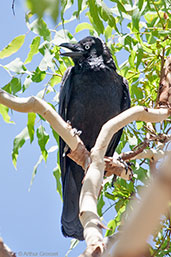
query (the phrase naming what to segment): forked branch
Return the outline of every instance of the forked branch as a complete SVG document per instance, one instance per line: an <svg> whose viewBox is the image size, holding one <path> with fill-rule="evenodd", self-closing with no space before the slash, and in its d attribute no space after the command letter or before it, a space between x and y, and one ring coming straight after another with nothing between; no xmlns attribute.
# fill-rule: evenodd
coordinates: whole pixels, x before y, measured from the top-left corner
<svg viewBox="0 0 171 257"><path fill-rule="evenodd" d="M96 256L100 256L104 251L105 245L103 240L102 231L103 224L101 222L97 214L97 200L103 178L105 166L104 159L105 152L112 137L117 131L129 123L135 120L137 121L158 122L166 119L170 114L169 109L149 109L142 107L133 107L120 114L103 125L102 129L91 152L90 159L91 157L91 163L86 174L80 197L80 218L84 228L84 234L87 245L87 249L89 252L89 256L94 256L93 253L100 254ZM73 152L75 151L80 143L83 144L78 135L75 134L71 126L62 119L52 107L43 100L33 96L28 98L19 98L11 95L1 89L0 90L0 103L14 110L25 113L30 112L39 113L42 117L48 121L53 128L63 139ZM88 255L83 254L82 256L86 256Z"/></svg>
<svg viewBox="0 0 171 257"><path fill-rule="evenodd" d="M133 121L158 122L166 119L169 115L169 110L165 109L158 109L158 110L143 108L145 107L133 107L120 114L103 125L103 126L96 141L95 145L91 152L91 159L92 161L85 177L81 192L80 199L80 219L82 224L84 228L84 235L87 245L87 251L92 250L91 255L86 255L86 252L80 256L93 256L93 253L98 251L98 256L102 256L105 249L105 245L103 239L102 230L103 226L99 217L97 213L97 201L99 193L103 179L105 164L104 163L104 156L107 149L109 143L113 135L120 129L125 126L129 123Z"/></svg>

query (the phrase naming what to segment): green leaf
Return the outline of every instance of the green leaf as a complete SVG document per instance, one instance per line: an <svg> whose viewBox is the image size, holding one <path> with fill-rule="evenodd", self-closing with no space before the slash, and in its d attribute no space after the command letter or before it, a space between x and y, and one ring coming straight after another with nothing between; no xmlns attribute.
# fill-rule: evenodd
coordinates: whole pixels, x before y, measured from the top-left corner
<svg viewBox="0 0 171 257"><path fill-rule="evenodd" d="M11 94L11 93L15 95L17 92L21 90L21 83L20 79L14 77L9 83L2 88L2 89Z"/></svg>
<svg viewBox="0 0 171 257"><path fill-rule="evenodd" d="M100 11L100 14L103 20L107 22L108 22L109 26L112 28L113 28L119 33L118 29L116 25L115 17L114 17L112 12L110 8L108 8L106 4L102 1L100 1L98 0L97 3L100 8L99 7Z"/></svg>
<svg viewBox="0 0 171 257"><path fill-rule="evenodd" d="M115 208L117 212L124 206L125 206L125 203L126 201L122 199L121 199L115 204Z"/></svg>
<svg viewBox="0 0 171 257"><path fill-rule="evenodd" d="M133 24L132 31L135 32L139 32L139 23L141 14L140 13L138 8L137 8L133 10L132 17L132 26Z"/></svg>
<svg viewBox="0 0 171 257"><path fill-rule="evenodd" d="M82 6L83 0L78 0L78 5L77 18L82 10Z"/></svg>
<svg viewBox="0 0 171 257"><path fill-rule="evenodd" d="M120 142L116 149L116 151L119 155L127 142L127 139L125 131L123 131Z"/></svg>
<svg viewBox="0 0 171 257"><path fill-rule="evenodd" d="M47 26L47 25L43 19L37 19L34 21L30 24L29 23L29 28L35 33L43 37L44 40L51 41L51 34Z"/></svg>
<svg viewBox="0 0 171 257"><path fill-rule="evenodd" d="M33 74L31 78L33 82L37 82L37 83L42 81L45 77L46 76L46 72L45 71L41 71L38 66L35 71L34 70Z"/></svg>
<svg viewBox="0 0 171 257"><path fill-rule="evenodd" d="M27 7L32 11L30 12L37 14L37 15L40 19L45 13L50 15L54 21L56 21L58 16L59 8L59 1L57 0L41 0L41 2L36 0L27 0L26 3L27 3Z"/></svg>
<svg viewBox="0 0 171 257"><path fill-rule="evenodd" d="M139 169L134 169L134 173L138 175L138 180L142 181L142 182L146 181L144 180L147 179L147 170L141 167L137 168Z"/></svg>
<svg viewBox="0 0 171 257"><path fill-rule="evenodd" d="M49 67L55 74L55 67L53 61L53 57L55 56L54 52L52 55L51 52L47 49L45 49L45 51L44 56L39 65L39 69L42 71L46 71Z"/></svg>
<svg viewBox="0 0 171 257"><path fill-rule="evenodd" d="M75 30L75 33L77 33L81 31L86 29L91 30L93 30L93 26L90 24L86 22L85 22L78 24Z"/></svg>
<svg viewBox="0 0 171 257"><path fill-rule="evenodd" d="M144 53L143 49L141 48L139 48L138 51L137 56L136 69L138 69L138 68L141 63Z"/></svg>
<svg viewBox="0 0 171 257"><path fill-rule="evenodd" d="M31 189L31 185L32 186L34 180L37 173L38 166L41 164L44 159L43 155L41 154L38 160L33 169L32 177L30 183L30 185L28 191L32 190ZM53 152L57 150L57 146L53 146L49 148L47 152L49 153Z"/></svg>
<svg viewBox="0 0 171 257"><path fill-rule="evenodd" d="M98 214L101 218L102 214L102 209L105 204L104 200L103 199L103 195L101 194L98 200L97 209Z"/></svg>
<svg viewBox="0 0 171 257"><path fill-rule="evenodd" d="M54 38L52 42L54 43L52 44L59 45L64 42L68 42L73 38L72 36L67 30L63 29L62 30L56 31L55 34Z"/></svg>
<svg viewBox="0 0 171 257"><path fill-rule="evenodd" d="M70 247L65 256L66 257L68 257L69 253L75 248L80 241L76 239L72 239L70 242Z"/></svg>
<svg viewBox="0 0 171 257"><path fill-rule="evenodd" d="M152 23L152 22L156 21L158 16L156 12L152 12L148 11L150 12L145 13L144 17L148 24L149 23L151 27ZM154 23L153 24L154 26Z"/></svg>
<svg viewBox="0 0 171 257"><path fill-rule="evenodd" d="M34 38L30 46L30 51L24 63L26 64L31 62L32 59L34 55L38 53L39 52L38 50L40 43L40 37L38 36Z"/></svg>
<svg viewBox="0 0 171 257"><path fill-rule="evenodd" d="M130 134L126 135L128 136L128 143L132 146L133 145L137 145L138 143L136 136L130 136Z"/></svg>
<svg viewBox="0 0 171 257"><path fill-rule="evenodd" d="M17 78L13 78L10 83L12 92L14 95L21 90L21 80Z"/></svg>
<svg viewBox="0 0 171 257"><path fill-rule="evenodd" d="M113 29L108 25L105 29L105 31L104 32L106 41L108 41L109 37L110 39L112 35L112 31Z"/></svg>
<svg viewBox="0 0 171 257"><path fill-rule="evenodd" d="M62 78L60 77L61 76L53 75L50 80L49 83L52 87L53 87L58 84L60 83Z"/></svg>
<svg viewBox="0 0 171 257"><path fill-rule="evenodd" d="M135 62L136 52L132 50L130 55L129 56L129 63L131 67L134 67L135 66Z"/></svg>
<svg viewBox="0 0 171 257"><path fill-rule="evenodd" d="M104 30L104 26L103 23L99 17L98 12L98 7L97 9L96 1L94 0L88 0L90 14L93 20L93 24L95 28L98 33L99 34L103 34Z"/></svg>
<svg viewBox="0 0 171 257"><path fill-rule="evenodd" d="M139 10L141 10L144 2L144 0L139 0L138 2L138 6Z"/></svg>
<svg viewBox="0 0 171 257"><path fill-rule="evenodd" d="M55 130L51 127L53 135L57 143L58 146L59 144L59 136Z"/></svg>
<svg viewBox="0 0 171 257"><path fill-rule="evenodd" d="M46 145L49 139L49 135L45 132L45 128L42 126L41 126L37 129L37 133L38 143L40 147L42 154L43 157L46 162L48 154L48 153L46 149L45 148Z"/></svg>
<svg viewBox="0 0 171 257"><path fill-rule="evenodd" d="M41 154L38 160L33 169L32 176L30 183L30 185L28 191L32 190L31 189L31 185L32 186L34 180L37 173L38 166L41 164L44 159L42 155Z"/></svg>
<svg viewBox="0 0 171 257"><path fill-rule="evenodd" d="M20 148L24 145L25 141L29 139L29 136L27 127L23 129L20 134L18 134L15 138L13 142L12 158L12 160L13 164L16 169L17 160L19 152L18 154L18 152Z"/></svg>
<svg viewBox="0 0 171 257"><path fill-rule="evenodd" d="M0 59L6 58L7 57L15 53L20 49L23 44L25 39L25 35L21 35L19 36L18 36L11 41L4 49L0 51Z"/></svg>
<svg viewBox="0 0 171 257"><path fill-rule="evenodd" d="M16 58L16 59L4 66L4 68L16 73L18 73L18 74L26 71L25 65L24 67L22 60L21 62L20 58Z"/></svg>
<svg viewBox="0 0 171 257"><path fill-rule="evenodd" d="M32 143L34 139L34 131L35 133L34 128L35 123L36 115L35 113L28 113L28 119L27 126L30 139L30 143Z"/></svg>
<svg viewBox="0 0 171 257"><path fill-rule="evenodd" d="M57 190L57 191L59 194L61 198L61 200L63 200L62 191L62 187L60 179L61 179L61 172L59 164L57 164L57 167L53 170L53 174L56 180Z"/></svg>
<svg viewBox="0 0 171 257"><path fill-rule="evenodd" d="M61 0L61 16L62 24L64 24L65 23L64 14L67 9L69 9L69 8L71 5L71 1L65 0Z"/></svg>
<svg viewBox="0 0 171 257"><path fill-rule="evenodd" d="M26 77L24 82L23 85L23 92L29 87L32 81L32 79L30 75Z"/></svg>
<svg viewBox="0 0 171 257"><path fill-rule="evenodd" d="M132 84L131 89L131 96L135 96L134 95L138 98L136 99L142 99L143 97L143 93L141 88L137 87L137 85L136 84Z"/></svg>
<svg viewBox="0 0 171 257"><path fill-rule="evenodd" d="M110 0L113 2L117 3L117 7L119 11L119 12L123 12L127 14L127 12L124 6L121 2L122 1L116 0Z"/></svg>
<svg viewBox="0 0 171 257"><path fill-rule="evenodd" d="M136 125L138 130L140 130L143 126L144 123L141 121L136 121Z"/></svg>
<svg viewBox="0 0 171 257"><path fill-rule="evenodd" d="M9 119L11 119L8 113L9 109L9 108L1 104L0 105L0 114L1 114L3 118L6 123L15 123Z"/></svg>
<svg viewBox="0 0 171 257"><path fill-rule="evenodd" d="M108 225L107 225L109 229L108 231L107 229L105 236L109 236L113 234L114 233L117 226L117 224L115 220L110 220L112 221L109 221Z"/></svg>

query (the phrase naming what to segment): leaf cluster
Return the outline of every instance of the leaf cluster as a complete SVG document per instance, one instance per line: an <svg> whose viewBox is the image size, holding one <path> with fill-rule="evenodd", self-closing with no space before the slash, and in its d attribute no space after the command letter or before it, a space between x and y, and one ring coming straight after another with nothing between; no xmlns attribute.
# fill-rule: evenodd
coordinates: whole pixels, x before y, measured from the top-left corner
<svg viewBox="0 0 171 257"><path fill-rule="evenodd" d="M73 41L81 35L86 34L102 37L110 49L119 73L127 79L129 84L132 106L137 105L142 105L148 107L155 107L158 89L160 81L161 71L164 61L171 53L171 23L170 2L163 0L139 0L135 1L131 0L79 0L74 2L73 0L61 0L60 3L56 0L26 0L29 11L26 15L26 21L28 32L32 34L32 39L30 43L30 49L27 49L27 56L23 59L18 57L5 65L0 64L0 66L8 72L10 79L8 83L1 88L14 95L24 94L32 87L41 84L41 90L37 92L37 96L47 101L54 109L58 109L58 104L59 86L63 75L68 66L73 65L72 60L60 56L60 43ZM138 197L139 188L143 186L145 181L150 175L149 160L141 160L139 161L132 161L134 174L133 181L126 182L118 177L113 188L110 182L106 183L99 197L98 206L98 211L99 215L105 217L106 213L110 212L113 217L108 223L109 231L107 231L106 236L110 235L119 229L121 225L121 218L124 214L132 197ZM57 145L59 140L58 136L53 129L48 130L46 122L41 116L29 112L26 127L15 137L13 145L12 158L14 166L16 167L19 151L29 139L31 144L36 138L40 149L41 155L34 168L31 184L37 172L38 166L44 159L45 163L50 153L57 150L56 146L47 149L48 142L54 138ZM118 154L125 150L133 150L137 145L142 143L146 137L148 132L145 122L134 122L125 128L120 143L117 148ZM154 236L153 241L150 246L151 256L163 256L170 251L170 241L170 216L165 218L160 232ZM28 33L21 35L15 37L4 49L0 51L0 59L6 59L8 62L8 57L16 53L24 46ZM161 133L166 134L170 132L169 128L170 123L166 121L161 124L151 124L155 134ZM62 193L60 177L59 157L57 153L57 159L55 168L53 173L55 177L57 185L57 190L62 198ZM8 108L0 104L0 112L5 122L11 122ZM56 23L55 29L50 29L44 20L42 16L49 14ZM149 146L157 149L160 145L160 142L152 142ZM130 218L125 216L125 220ZM36 18L33 14L37 14Z"/></svg>

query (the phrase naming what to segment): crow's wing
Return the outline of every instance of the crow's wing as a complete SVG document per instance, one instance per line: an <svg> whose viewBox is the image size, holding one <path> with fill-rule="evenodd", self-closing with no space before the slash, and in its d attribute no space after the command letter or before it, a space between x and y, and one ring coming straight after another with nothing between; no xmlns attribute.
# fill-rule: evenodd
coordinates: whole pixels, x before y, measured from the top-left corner
<svg viewBox="0 0 171 257"><path fill-rule="evenodd" d="M71 84L72 71L73 67L69 67L64 73L61 85L59 100L59 114L66 122L67 120L67 113L69 102L71 96L72 82ZM64 176L66 168L66 158L63 157L66 145L66 144L60 137L59 141L59 145L60 161L60 165L62 173L62 182L64 182Z"/></svg>
<svg viewBox="0 0 171 257"><path fill-rule="evenodd" d="M59 113L61 117L65 120L67 119L67 110L71 94L72 85L71 82L72 73L73 67L69 67L65 72L63 76L61 87L59 101Z"/></svg>
<svg viewBox="0 0 171 257"><path fill-rule="evenodd" d="M129 108L130 108L131 104L131 100L130 96L129 89L128 81L124 78L123 79L123 100L121 106L121 110L124 111Z"/></svg>
<svg viewBox="0 0 171 257"><path fill-rule="evenodd" d="M83 240L83 229L78 216L79 210L79 196L80 192L84 173L81 167L79 166L66 156L68 152L66 152L64 157L66 143L60 138L59 142L60 164L61 170L63 189L63 208L61 221L62 223L62 231L65 237L66 236L74 237L80 240ZM68 118L67 116L68 108L72 92L72 79L73 67L67 69L64 75L62 82L59 100L59 113L66 122Z"/></svg>
<svg viewBox="0 0 171 257"><path fill-rule="evenodd" d="M123 84L122 82L123 92L123 97L121 103L121 112L125 111L126 110L131 107L131 102L129 90L129 86L127 81L124 77L123 80ZM106 156L111 156L113 155L116 148L119 143L123 130L123 128L119 130L112 138L109 144L106 154Z"/></svg>

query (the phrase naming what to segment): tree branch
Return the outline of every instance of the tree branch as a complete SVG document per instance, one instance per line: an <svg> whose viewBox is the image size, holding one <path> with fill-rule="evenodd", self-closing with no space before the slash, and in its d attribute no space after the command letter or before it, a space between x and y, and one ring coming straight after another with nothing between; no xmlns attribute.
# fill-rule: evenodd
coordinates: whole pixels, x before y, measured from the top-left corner
<svg viewBox="0 0 171 257"><path fill-rule="evenodd" d="M16 257L15 253L12 253L12 252L3 242L2 238L0 238L0 257Z"/></svg>
<svg viewBox="0 0 171 257"><path fill-rule="evenodd" d="M120 129L129 123L133 121L159 122L167 118L170 114L169 109L156 109L158 110L143 108L145 107L133 107L110 120L105 124L104 124L98 137L95 145L91 152L90 157L92 161L90 165L83 184L80 197L80 219L84 228L84 234L87 245L88 246L87 251L91 252L91 254L94 252L97 256L102 256L100 254L104 252L104 244L102 232L103 225L100 220L97 214L97 200L103 178L105 166L104 159L104 155L107 149L109 143L113 135ZM73 151L75 151L80 143L83 144L79 137L68 123L63 120L52 107L43 100L33 96L26 98L19 98L11 95L1 89L0 90L0 103L3 104L12 109L21 112L33 112L38 113L49 122L54 129L63 139L71 149ZM91 256L95 256L95 255L88 255Z"/></svg>
<svg viewBox="0 0 171 257"><path fill-rule="evenodd" d="M64 121L56 111L47 103L43 100L37 97L33 96L26 98L22 98L16 97L12 95L1 89L0 90L0 103L16 111L25 113L32 112L40 114L44 118L48 121L53 128L63 139L70 148L71 152L67 155L73 160L85 170L86 170L89 165L91 161L90 158L90 154L81 140L75 131L68 123ZM107 166L111 174L115 174L127 180L132 178L132 174L129 169L128 174L125 174L125 168L122 163L116 162L111 163L107 163Z"/></svg>
<svg viewBox="0 0 171 257"><path fill-rule="evenodd" d="M124 225L121 235L119 236L113 252L111 256L142 256L139 254L143 253L147 246L146 242L150 234L159 226L160 222L160 216L166 213L168 208L168 204L171 199L171 153L169 153L165 159L163 164L160 168L160 172L158 176L150 182L150 186L146 187L141 193L142 198L140 204L138 200L134 201L134 208L133 206L134 211L129 215L129 222Z"/></svg>
<svg viewBox="0 0 171 257"><path fill-rule="evenodd" d="M143 108L145 107L133 107L125 111L109 121L103 125L95 144L91 152L91 159L92 161L85 177L80 196L80 219L82 224L84 228L84 235L87 245L87 250L92 249L91 256L98 251L99 257L104 251L104 245L102 231L103 226L99 217L97 213L97 201L99 193L103 179L105 164L104 163L104 156L107 149L109 143L113 135L120 129L125 126L129 123L133 121L157 122L161 121L165 119L170 115L169 110L165 109L158 109L158 110ZM85 251L81 256L87 256Z"/></svg>
<svg viewBox="0 0 171 257"><path fill-rule="evenodd" d="M40 114L43 118L47 120L53 128L63 139L71 149L71 150L75 150L77 147L79 143L83 144L78 135L76 135L71 126L63 120L57 112L47 103L43 100L37 97L33 96L26 98L22 98L16 97L7 93L7 92L1 89L0 90L0 103L16 111L21 112L27 113L32 112Z"/></svg>

